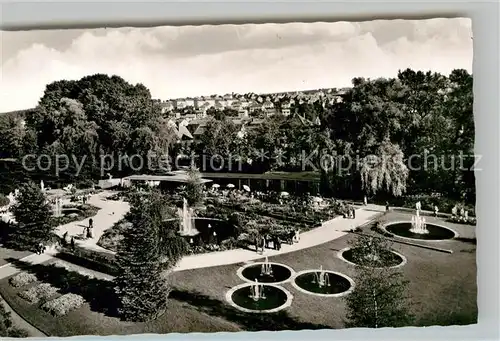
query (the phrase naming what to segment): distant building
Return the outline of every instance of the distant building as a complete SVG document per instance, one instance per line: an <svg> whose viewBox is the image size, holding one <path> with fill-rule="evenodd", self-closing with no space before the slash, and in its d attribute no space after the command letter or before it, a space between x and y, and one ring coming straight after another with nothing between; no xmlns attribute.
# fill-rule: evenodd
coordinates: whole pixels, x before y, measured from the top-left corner
<svg viewBox="0 0 500 341"><path fill-rule="evenodd" d="M291 113L291 106L290 102L286 102L281 105L281 114L285 116L289 116Z"/></svg>

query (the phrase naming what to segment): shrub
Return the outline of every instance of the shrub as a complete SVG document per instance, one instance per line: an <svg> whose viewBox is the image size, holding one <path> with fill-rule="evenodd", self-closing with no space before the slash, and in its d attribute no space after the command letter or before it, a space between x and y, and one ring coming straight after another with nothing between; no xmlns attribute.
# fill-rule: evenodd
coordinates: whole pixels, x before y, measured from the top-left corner
<svg viewBox="0 0 500 341"><path fill-rule="evenodd" d="M54 287L47 283L42 283L38 285L20 293L19 292L19 296L27 301L32 304L37 303L40 301L45 301L49 299L57 293L58 289Z"/></svg>
<svg viewBox="0 0 500 341"><path fill-rule="evenodd" d="M464 207L464 209L468 210L471 216L475 216L475 205L461 205L458 201L446 198L447 197L439 197L427 195L419 195L417 196L410 196L399 199L393 199L391 203L394 207L394 205L414 209L417 202L420 201L422 210L430 211L434 211L434 206L437 205L440 213L451 213L452 209L455 205Z"/></svg>
<svg viewBox="0 0 500 341"><path fill-rule="evenodd" d="M80 274L89 278L95 278L95 276L91 273L73 265L69 263L61 261L58 261L52 264L57 267L63 268L69 272L76 272Z"/></svg>
<svg viewBox="0 0 500 341"><path fill-rule="evenodd" d="M85 303L85 301L82 296L71 293L68 293L58 298L45 303L40 307L54 316L61 316L65 315L69 312L78 308Z"/></svg>
<svg viewBox="0 0 500 341"><path fill-rule="evenodd" d="M96 271L101 272L115 276L117 271L115 260L115 255L110 253L100 252L95 251L78 247L73 248L75 249L67 248L62 248L57 257L61 259Z"/></svg>
<svg viewBox="0 0 500 341"><path fill-rule="evenodd" d="M476 218L472 217L468 217L467 220L465 217L457 216L453 216L448 219L449 222L460 224L463 224L476 225Z"/></svg>
<svg viewBox="0 0 500 341"><path fill-rule="evenodd" d="M0 194L0 207L7 206L10 202L9 198L2 194Z"/></svg>
<svg viewBox="0 0 500 341"><path fill-rule="evenodd" d="M57 226L67 224L76 221L84 220L84 219L95 216L100 209L90 204L80 205L82 204L70 204L63 207L68 208L73 208L78 209L78 213L73 213L68 215L57 217L52 217L51 222L53 226Z"/></svg>
<svg viewBox="0 0 500 341"><path fill-rule="evenodd" d="M29 273L23 272L22 272L9 279L9 281L10 285L17 288L33 283L37 281L37 277L34 275Z"/></svg>

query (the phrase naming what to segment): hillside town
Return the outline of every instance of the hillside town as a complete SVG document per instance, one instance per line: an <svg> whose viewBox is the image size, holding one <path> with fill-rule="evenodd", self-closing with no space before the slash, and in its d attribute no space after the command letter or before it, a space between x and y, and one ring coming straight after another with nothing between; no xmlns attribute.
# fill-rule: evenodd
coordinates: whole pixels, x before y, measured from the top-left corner
<svg viewBox="0 0 500 341"><path fill-rule="evenodd" d="M303 124L317 124L318 117L307 117L303 114L299 114L299 109L306 104L325 108L341 101L348 88L338 89L326 89L265 94L258 94L252 93L240 95L235 93L229 94L181 98L161 101L162 111L170 119L169 123L176 131L180 140L187 141L199 138L203 133L210 119L223 117L230 120L239 127L242 135L249 130L254 129L263 123L265 119L277 115L287 117L293 115Z"/></svg>

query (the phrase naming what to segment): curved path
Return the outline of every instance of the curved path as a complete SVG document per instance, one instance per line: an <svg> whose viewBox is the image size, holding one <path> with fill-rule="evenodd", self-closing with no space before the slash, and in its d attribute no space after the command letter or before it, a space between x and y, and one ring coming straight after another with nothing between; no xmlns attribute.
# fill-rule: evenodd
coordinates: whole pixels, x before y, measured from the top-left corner
<svg viewBox="0 0 500 341"><path fill-rule="evenodd" d="M356 209L356 219L348 219L337 217L324 223L319 227L300 234L300 241L292 245L282 245L281 251L267 249L263 254L254 251L241 249L222 251L186 256L182 258L173 271L178 271L247 262L262 258L264 256L273 256L293 252L322 244L346 235L348 230L372 221L378 214L383 213L385 208L381 206L367 205L369 206ZM74 236L77 244L82 247L102 252L114 253L95 244L107 229L123 218L130 208L128 203L120 200L106 200L115 192L105 191L91 197L89 203L101 209L93 218L94 232L93 238L84 240L80 239L89 219L69 223L58 227L56 233L60 236L67 232L69 236ZM31 255L21 260L31 263L41 263L51 259L56 250L51 248L43 255ZM18 272L18 269L10 263L0 267L0 279L10 276Z"/></svg>
<svg viewBox="0 0 500 341"><path fill-rule="evenodd" d="M27 332L29 337L47 337L47 335L32 325L14 311L6 301L0 295L0 304L2 304L7 312L10 313L10 318L14 326L18 328Z"/></svg>

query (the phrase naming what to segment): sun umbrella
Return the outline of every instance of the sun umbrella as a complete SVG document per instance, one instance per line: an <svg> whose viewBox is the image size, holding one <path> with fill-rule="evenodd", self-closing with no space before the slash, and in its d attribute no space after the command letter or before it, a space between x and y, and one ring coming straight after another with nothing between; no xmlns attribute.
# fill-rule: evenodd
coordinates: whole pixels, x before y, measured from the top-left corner
<svg viewBox="0 0 500 341"><path fill-rule="evenodd" d="M229 184L228 183L227 188L233 188L236 186L233 184Z"/></svg>
<svg viewBox="0 0 500 341"><path fill-rule="evenodd" d="M243 185L243 189L248 192L250 192L250 187L247 185Z"/></svg>
<svg viewBox="0 0 500 341"><path fill-rule="evenodd" d="M282 192L279 194L283 197L289 196L289 193L287 192Z"/></svg>
<svg viewBox="0 0 500 341"><path fill-rule="evenodd" d="M214 188L219 188L220 186L220 185L215 183L211 186Z"/></svg>
<svg viewBox="0 0 500 341"><path fill-rule="evenodd" d="M313 202L318 203L324 202L323 201L323 199L319 197L313 197Z"/></svg>

